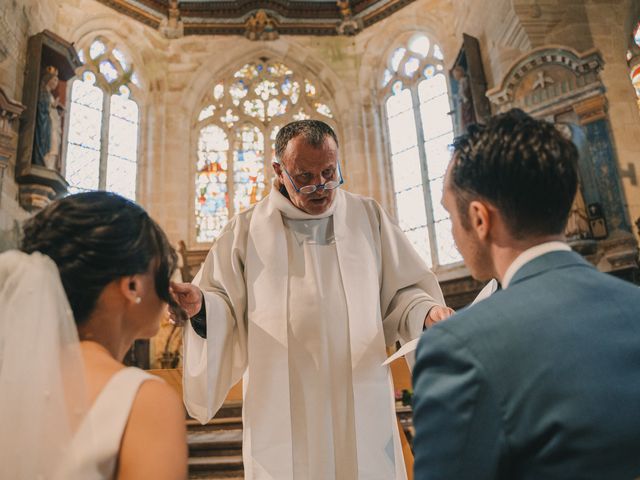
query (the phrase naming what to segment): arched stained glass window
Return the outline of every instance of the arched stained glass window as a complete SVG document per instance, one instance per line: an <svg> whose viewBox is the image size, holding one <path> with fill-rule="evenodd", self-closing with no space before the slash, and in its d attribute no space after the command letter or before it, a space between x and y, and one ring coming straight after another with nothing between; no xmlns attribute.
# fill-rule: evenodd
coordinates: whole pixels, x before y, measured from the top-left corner
<svg viewBox="0 0 640 480"><path fill-rule="evenodd" d="M229 219L235 214L251 206L264 197L269 188L272 174L270 165L275 155L275 138L279 129L290 121L312 117L322 119L335 127L332 108L320 85L298 74L283 63L263 59L244 65L227 78L217 81L203 100L202 107L197 116L198 136L195 187L195 207L196 241L209 242L215 239Z"/></svg>
<svg viewBox="0 0 640 480"><path fill-rule="evenodd" d="M139 91L139 81L133 71L132 65L123 51L104 38L98 37L86 48L79 51L79 56L84 65L79 72L78 78L72 82L65 170L65 176L70 185L70 193L97 189L113 191L134 200L136 196L136 186L139 128L139 108L131 93Z"/></svg>
<svg viewBox="0 0 640 480"><path fill-rule="evenodd" d="M449 216L441 204L444 174L451 155L449 147L453 139L453 127L450 110L448 83L444 73L442 50L426 36L420 34L412 37L406 44L395 49L388 58L388 65L381 78L381 84L385 101L386 124L388 129L394 192L399 224L419 253L431 267L450 265L462 261L453 241Z"/></svg>

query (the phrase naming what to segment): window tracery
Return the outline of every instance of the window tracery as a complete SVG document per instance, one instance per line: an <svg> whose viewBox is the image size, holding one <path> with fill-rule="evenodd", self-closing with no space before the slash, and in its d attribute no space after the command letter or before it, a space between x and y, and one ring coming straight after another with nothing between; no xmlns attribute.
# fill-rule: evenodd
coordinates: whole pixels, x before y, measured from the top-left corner
<svg viewBox="0 0 640 480"><path fill-rule="evenodd" d="M226 78L216 82L204 99L197 117L198 137L195 182L195 209L196 241L209 242L216 238L229 219L235 214L253 205L267 194L271 177L271 163L274 159L275 139L278 130L290 121L314 117L325 121L335 127L333 112L329 100L318 83L295 72L286 64L265 59L246 64Z"/></svg>
<svg viewBox="0 0 640 480"><path fill-rule="evenodd" d="M98 189L113 191L135 201L136 195L136 184L140 117L138 104L134 98L140 91L140 82L127 55L110 40L99 37L77 53L84 66L77 72L78 76L71 84L65 172L71 193Z"/></svg>
<svg viewBox="0 0 640 480"><path fill-rule="evenodd" d="M453 126L450 113L449 88L444 67L442 49L423 34L416 34L390 54L380 84L384 101L394 192L399 224L419 253L431 267L450 265L462 260L453 240L449 216L441 204L444 175L451 156L450 145L453 140Z"/></svg>

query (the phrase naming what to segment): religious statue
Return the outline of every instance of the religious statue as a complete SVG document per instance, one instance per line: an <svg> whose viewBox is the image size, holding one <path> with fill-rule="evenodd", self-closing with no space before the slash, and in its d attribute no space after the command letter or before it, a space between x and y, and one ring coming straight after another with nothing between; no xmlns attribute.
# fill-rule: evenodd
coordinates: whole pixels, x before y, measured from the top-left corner
<svg viewBox="0 0 640 480"><path fill-rule="evenodd" d="M164 37L170 39L182 38L184 35L184 26L179 8L178 1L176 0L170 0L169 4L168 15L160 22L159 30Z"/></svg>
<svg viewBox="0 0 640 480"><path fill-rule="evenodd" d="M458 65L452 70L452 74L458 85L458 91L455 99L456 105L458 125L458 130L460 134L464 133L471 124L476 123L471 88L468 76L462 66Z"/></svg>
<svg viewBox="0 0 640 480"><path fill-rule="evenodd" d="M274 20L263 10L259 10L250 17L245 24L245 36L250 40L276 40L279 36Z"/></svg>
<svg viewBox="0 0 640 480"><path fill-rule="evenodd" d="M358 32L359 28L358 24L353 18L352 11L349 0L337 0L337 6L340 12L342 19L341 23L338 25L337 30L339 34L344 35L350 36L354 35Z"/></svg>
<svg viewBox="0 0 640 480"><path fill-rule="evenodd" d="M61 115L64 109L59 103L56 91L59 83L58 70L52 66L47 66L40 82L37 105L35 134L32 158L32 164L40 165L53 170L59 170L59 162L62 133L62 122Z"/></svg>
<svg viewBox="0 0 640 480"><path fill-rule="evenodd" d="M570 210L564 234L567 240L580 240L587 239L592 237L589 221L583 196L578 185L577 192Z"/></svg>

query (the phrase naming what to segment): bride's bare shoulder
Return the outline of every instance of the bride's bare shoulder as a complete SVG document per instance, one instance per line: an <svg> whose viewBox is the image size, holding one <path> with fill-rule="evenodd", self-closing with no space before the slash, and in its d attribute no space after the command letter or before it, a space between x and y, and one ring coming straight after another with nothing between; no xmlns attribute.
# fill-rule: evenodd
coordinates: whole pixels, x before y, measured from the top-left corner
<svg viewBox="0 0 640 480"><path fill-rule="evenodd" d="M143 383L133 403L128 423L124 433L120 455L118 476L120 480L131 478L178 479L186 478L188 456L186 438L185 411L181 400L172 387L160 380L151 379Z"/></svg>

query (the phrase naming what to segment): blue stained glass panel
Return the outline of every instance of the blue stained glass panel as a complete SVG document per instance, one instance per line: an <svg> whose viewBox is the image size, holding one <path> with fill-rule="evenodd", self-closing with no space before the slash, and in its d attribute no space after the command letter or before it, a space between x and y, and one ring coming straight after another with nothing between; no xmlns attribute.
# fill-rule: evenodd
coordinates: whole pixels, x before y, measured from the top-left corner
<svg viewBox="0 0 640 480"><path fill-rule="evenodd" d="M253 205L263 197L265 189L264 164L264 137L262 133L256 126L245 124L236 132L236 148L234 152L233 172L234 188L234 212L239 212Z"/></svg>
<svg viewBox="0 0 640 480"><path fill-rule="evenodd" d="M114 82L118 77L118 72L114 65L110 61L106 60L99 63L99 69L100 73L104 76L106 80L110 83Z"/></svg>
<svg viewBox="0 0 640 480"><path fill-rule="evenodd" d="M225 132L219 127L215 125L209 125L200 131L198 146L198 157L196 177L195 181L196 187L195 203L196 221L196 237L198 242L210 242L217 237L229 218L229 195L227 187L227 152L229 148L229 143Z"/></svg>
<svg viewBox="0 0 640 480"><path fill-rule="evenodd" d="M418 69L420 64L420 63L419 59L415 57L410 57L407 61L404 66L404 74L410 77L413 76Z"/></svg>
<svg viewBox="0 0 640 480"><path fill-rule="evenodd" d="M395 72L397 72L402 59L406 53L406 49L402 47L401 47L397 49L396 49L392 55L390 61L391 69Z"/></svg>
<svg viewBox="0 0 640 480"><path fill-rule="evenodd" d="M91 58L91 59L95 59L106 52L106 48L105 44L101 41L99 40L95 40L91 45L89 49L89 54Z"/></svg>

